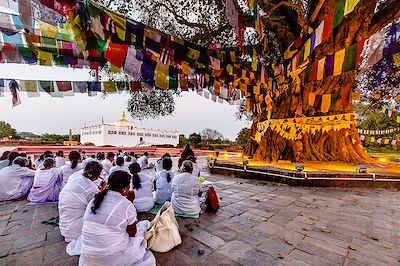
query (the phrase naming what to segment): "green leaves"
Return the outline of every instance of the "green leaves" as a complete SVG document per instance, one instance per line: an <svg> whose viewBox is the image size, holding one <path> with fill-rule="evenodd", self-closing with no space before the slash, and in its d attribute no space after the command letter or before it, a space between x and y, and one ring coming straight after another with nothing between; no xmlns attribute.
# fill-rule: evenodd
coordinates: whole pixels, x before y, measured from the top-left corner
<svg viewBox="0 0 400 266"><path fill-rule="evenodd" d="M159 118L165 116L172 115L175 110L175 105L174 98L175 92L171 91L157 90L150 90L152 91L133 92L128 102L128 106L127 110L131 113L131 116L135 119L139 120L150 119L154 119Z"/></svg>

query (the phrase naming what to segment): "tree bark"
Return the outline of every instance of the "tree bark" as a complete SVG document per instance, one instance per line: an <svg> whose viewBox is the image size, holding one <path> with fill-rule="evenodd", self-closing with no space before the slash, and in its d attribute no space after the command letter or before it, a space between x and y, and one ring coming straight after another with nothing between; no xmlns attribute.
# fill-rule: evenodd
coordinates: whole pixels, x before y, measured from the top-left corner
<svg viewBox="0 0 400 266"><path fill-rule="evenodd" d="M252 144L250 151L254 151L253 156L255 160L274 162L281 160L289 160L294 162L315 161L341 161L351 163L376 163L367 154L363 148L357 132L357 128L354 124L350 129L324 132L318 130L315 134L303 133L301 139L296 141L283 138L280 134L268 128L258 145ZM286 77L287 83L292 83L288 90L281 95L273 97L274 103L271 119L291 118L304 116L311 117L329 115L337 115L353 112L351 95L345 95L343 88L353 83L356 71L350 71L337 76L331 76L319 81L306 83L303 72L301 76L301 88L299 93L292 79ZM399 9L393 8L400 4L399 0L389 0L392 5L392 10L384 5L379 12L385 16L381 17L374 13L376 1L372 0L361 0L352 13L344 19L342 23L334 30L328 40L318 46L310 57L310 64L349 46L356 42L367 38L400 15ZM338 93L342 95L336 104L328 113L323 113L308 104L308 91L320 95ZM319 10L314 13L310 22L314 29L320 24L326 15L335 5L336 0L324 0L322 5L317 5ZM266 110L256 116L253 126L254 128L258 121L263 121L267 119Z"/></svg>

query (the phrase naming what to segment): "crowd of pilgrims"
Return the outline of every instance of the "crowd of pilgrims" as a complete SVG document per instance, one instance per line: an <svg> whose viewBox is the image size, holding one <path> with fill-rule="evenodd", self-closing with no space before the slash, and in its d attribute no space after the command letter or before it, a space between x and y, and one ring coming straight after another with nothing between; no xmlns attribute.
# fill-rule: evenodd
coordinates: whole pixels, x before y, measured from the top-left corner
<svg viewBox="0 0 400 266"><path fill-rule="evenodd" d="M48 150L33 162L27 154L15 152L4 152L0 159L0 201L12 200L27 196L28 201L34 204L38 204L58 201L59 217L59 227L62 235L68 243L67 252L71 255L80 255L79 265L155 265L155 259L152 253L144 248L143 241L144 235L148 228L150 221L142 221L138 222L137 213L150 211L156 204L171 203L176 213L191 215L197 215L201 212L200 201L202 186L199 180L200 172L192 150L187 145L178 162L178 172L172 172L173 163L170 156L167 152L154 165L149 162L149 158L146 152L139 158L135 153L123 153L120 149L117 154L110 152L106 154L100 152L95 156L87 156L83 151L71 151L66 161L62 151L57 152L55 156ZM141 169L152 169L156 170L154 175L143 173Z"/></svg>

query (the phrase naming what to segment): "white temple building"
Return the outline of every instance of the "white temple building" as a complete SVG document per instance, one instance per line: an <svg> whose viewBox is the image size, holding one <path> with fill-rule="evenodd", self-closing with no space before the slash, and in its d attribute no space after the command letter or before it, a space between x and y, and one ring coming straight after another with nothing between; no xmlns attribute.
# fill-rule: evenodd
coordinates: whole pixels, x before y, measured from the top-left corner
<svg viewBox="0 0 400 266"><path fill-rule="evenodd" d="M97 146L103 146L107 145L119 147L133 147L140 146L163 145L170 145L177 146L179 142L179 132L136 128L133 122L127 120L124 112L122 118L118 121L111 123L103 123L99 125L81 127L80 136L80 142L83 144L88 143L92 143Z"/></svg>

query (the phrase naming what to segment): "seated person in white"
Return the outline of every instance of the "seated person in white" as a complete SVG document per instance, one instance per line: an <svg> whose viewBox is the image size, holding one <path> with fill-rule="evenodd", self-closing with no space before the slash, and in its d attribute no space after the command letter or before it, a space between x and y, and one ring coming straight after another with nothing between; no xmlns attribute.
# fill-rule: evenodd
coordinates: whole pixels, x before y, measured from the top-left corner
<svg viewBox="0 0 400 266"><path fill-rule="evenodd" d="M171 158L170 154L169 153L165 153L155 164L155 172L157 173L163 170L162 162L164 158Z"/></svg>
<svg viewBox="0 0 400 266"><path fill-rule="evenodd" d="M153 167L154 166L153 164L148 162L148 153L146 152L144 152L143 157L142 155L138 161L139 165L140 165L141 169L148 169Z"/></svg>
<svg viewBox="0 0 400 266"><path fill-rule="evenodd" d="M193 215L199 214L201 210L200 205L200 198L202 191L201 184L198 177L194 176L192 173L193 169L193 165L191 161L187 160L182 163L182 169L183 173L177 175L173 178L171 187L172 189L172 195L171 202L173 206L175 212L184 214Z"/></svg>
<svg viewBox="0 0 400 266"><path fill-rule="evenodd" d="M172 172L171 173L172 165L172 160L167 157L162 160L162 162L163 170L156 173L155 180L155 184L156 190L154 194L155 194L155 202L159 204L163 204L167 201L171 201L172 192L171 187L171 182L174 176Z"/></svg>
<svg viewBox="0 0 400 266"><path fill-rule="evenodd" d="M129 169L128 168L124 166L125 161L123 157L117 157L116 162L116 166L111 167L109 173L110 171L110 174L115 171L119 171L120 170L129 172Z"/></svg>
<svg viewBox="0 0 400 266"><path fill-rule="evenodd" d="M10 153L10 151L4 151L2 155L0 157L0 169L4 168L10 165L9 164L8 156Z"/></svg>
<svg viewBox="0 0 400 266"><path fill-rule="evenodd" d="M135 193L135 199L133 202L137 211L140 212L146 212L151 210L154 205L153 190L154 183L153 185L154 178L144 173L140 173L141 169L140 165L137 163L132 163L129 168L130 173L132 176L132 188Z"/></svg>
<svg viewBox="0 0 400 266"><path fill-rule="evenodd" d="M129 166L133 161L132 162L132 157L128 155L124 156L124 161L125 159L124 166L127 168L129 168ZM136 162L136 158L135 161L133 162Z"/></svg>
<svg viewBox="0 0 400 266"><path fill-rule="evenodd" d="M43 168L37 169L35 174L34 181L33 185L28 196L28 201L38 203L49 202L53 202L58 201L59 194L61 190L62 180L58 170L55 166L55 162L53 158L46 158L43 163Z"/></svg>
<svg viewBox="0 0 400 266"><path fill-rule="evenodd" d="M54 158L56 163L56 167L58 168L66 164L66 162L64 156L64 152L62 151L58 151L56 154L55 158Z"/></svg>
<svg viewBox="0 0 400 266"><path fill-rule="evenodd" d="M110 173L110 169L112 168L114 164L114 160L115 154L112 152L108 152L106 157L107 158L102 161L101 162L103 166L103 170L101 176L103 179L107 180L108 177Z"/></svg>
<svg viewBox="0 0 400 266"><path fill-rule="evenodd" d="M104 180L98 187L94 181L98 179L102 169L102 165L96 161L92 161L87 164L83 173L70 180L62 190L59 196L59 226L61 234L65 239L66 242L72 242L67 247L67 253L70 255L76 255L80 253L79 248L75 246L77 241L81 234L83 225L83 217L88 203L93 199L95 194L99 192L105 188L106 183Z"/></svg>
<svg viewBox="0 0 400 266"><path fill-rule="evenodd" d="M151 266L156 265L155 258L151 252L146 250L143 243L145 233L149 225L149 221L144 221L138 222L136 210L132 202L135 196L133 191L130 188L130 174L124 171L116 171L109 176L108 185L106 189L95 195L95 198L89 203L84 215L81 242L82 247L79 265L116 265L120 266L137 265Z"/></svg>
<svg viewBox="0 0 400 266"><path fill-rule="evenodd" d="M186 159L190 161L191 161L193 166L193 170L192 174L197 177L200 177L200 168L196 161L196 157L190 156Z"/></svg>
<svg viewBox="0 0 400 266"><path fill-rule="evenodd" d="M31 188L34 180L35 171L30 169L26 167L28 164L28 160L23 157L18 157L13 160L13 164L4 168L0 169L0 201L12 200L21 198L27 194Z"/></svg>
<svg viewBox="0 0 400 266"><path fill-rule="evenodd" d="M71 151L68 156L70 161L70 164L62 165L64 166L60 167L60 173L62 180L62 187L64 187L67 183L70 176L76 172L82 169L83 169L83 165L81 163L81 154L77 151Z"/></svg>

